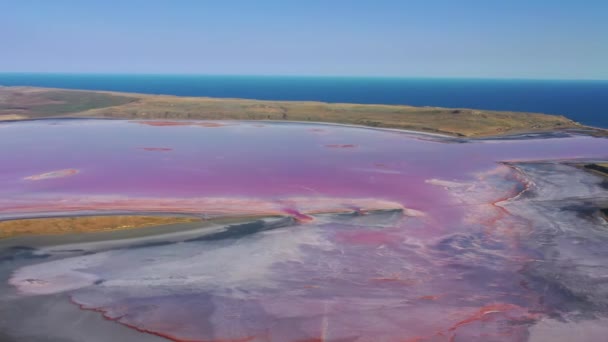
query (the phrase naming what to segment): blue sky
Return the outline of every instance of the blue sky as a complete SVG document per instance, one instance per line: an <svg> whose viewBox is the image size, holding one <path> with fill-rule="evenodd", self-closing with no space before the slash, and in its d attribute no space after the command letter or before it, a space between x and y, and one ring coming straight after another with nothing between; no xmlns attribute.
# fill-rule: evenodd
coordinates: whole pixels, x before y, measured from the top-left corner
<svg viewBox="0 0 608 342"><path fill-rule="evenodd" d="M410 1L354 0L257 1L115 0L94 1L64 0L0 0L0 72L171 73L283 75L319 75L441 77L608 79L608 1L602 0L414 0Z"/></svg>

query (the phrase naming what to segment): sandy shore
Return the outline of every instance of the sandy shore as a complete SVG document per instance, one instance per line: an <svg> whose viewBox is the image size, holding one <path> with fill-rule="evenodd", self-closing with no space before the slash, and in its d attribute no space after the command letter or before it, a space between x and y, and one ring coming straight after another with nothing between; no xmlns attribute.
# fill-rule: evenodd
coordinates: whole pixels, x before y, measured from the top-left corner
<svg viewBox="0 0 608 342"><path fill-rule="evenodd" d="M118 230L132 229L153 226L182 223L199 222L201 218L179 216L175 217L167 216L119 216L87 216L24 219L0 221L0 239L28 235L50 235L74 233L87 233Z"/></svg>

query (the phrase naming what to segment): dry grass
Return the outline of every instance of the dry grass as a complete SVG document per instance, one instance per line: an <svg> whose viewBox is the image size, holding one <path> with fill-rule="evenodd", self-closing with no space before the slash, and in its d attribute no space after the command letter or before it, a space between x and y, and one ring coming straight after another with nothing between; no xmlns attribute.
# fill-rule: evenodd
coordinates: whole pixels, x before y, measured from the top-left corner
<svg viewBox="0 0 608 342"><path fill-rule="evenodd" d="M131 97L98 92L86 92L25 87L0 87L0 117L5 116L14 116L32 118L49 117L76 113L95 108L103 108L126 104L137 100Z"/></svg>
<svg viewBox="0 0 608 342"><path fill-rule="evenodd" d="M578 124L564 117L539 114L528 114L508 112L496 112L475 110L401 106L342 104L333 104L317 102L264 101L233 99L187 98L164 96L147 96L134 103L110 108L90 110L79 114L84 116L137 119L167 119L171 120L190 119L229 120L283 120L321 122L351 124L375 127L394 128L446 134L458 136L488 136L531 131L547 131L570 128L581 128Z"/></svg>
<svg viewBox="0 0 608 342"><path fill-rule="evenodd" d="M0 121L15 120L21 120L29 118L23 115L9 114L2 114L4 115L0 115Z"/></svg>
<svg viewBox="0 0 608 342"><path fill-rule="evenodd" d="M0 107L4 98L10 98L10 92L20 92L19 101L23 105L28 103L27 98L31 96L31 102L37 105L29 109L24 105L21 113L12 113L28 117L44 117L44 113L41 109L52 105L54 111L47 116L56 116L62 112L68 117L95 117L124 119L203 120L274 120L327 122L389 128L394 128L446 134L456 136L476 137L493 136L526 132L539 132L581 128L585 127L562 116L547 115L543 114L429 107L421 107L386 105L369 105L290 101L269 101L152 95L32 88L0 87ZM50 104L43 102L50 99L54 101L62 100L62 104ZM84 104L90 108L75 110ZM69 102L77 101L76 105Z"/></svg>
<svg viewBox="0 0 608 342"><path fill-rule="evenodd" d="M80 217L42 218L28 219L23 219L0 221L0 238L6 238L27 235L50 235L80 233L85 233L131 229L153 226L201 221L197 218L187 217L143 216L82 216Z"/></svg>

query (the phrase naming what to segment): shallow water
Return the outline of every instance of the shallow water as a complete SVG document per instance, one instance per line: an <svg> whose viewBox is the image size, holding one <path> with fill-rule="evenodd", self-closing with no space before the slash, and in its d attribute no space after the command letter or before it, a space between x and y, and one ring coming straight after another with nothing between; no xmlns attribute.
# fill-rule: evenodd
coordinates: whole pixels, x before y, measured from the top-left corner
<svg viewBox="0 0 608 342"><path fill-rule="evenodd" d="M89 311L146 334L187 341L522 341L547 338L567 324L599 328L606 312L604 265L608 255L608 225L597 210L608 205L608 194L601 178L561 162L576 160L608 160L608 139L573 135L540 135L527 138L465 141L418 134L331 125L246 122L189 122L70 120L47 120L0 124L0 218L102 213L180 213L211 217L243 217L243 223L227 224L181 233L27 248L3 248L4 291L0 295L0 313L34 296L65 299L76 308ZM25 337L17 324L1 328L16 337ZM74 327L74 336L95 324L90 321ZM48 334L44 327L27 335ZM66 309L57 309L59 318Z"/></svg>

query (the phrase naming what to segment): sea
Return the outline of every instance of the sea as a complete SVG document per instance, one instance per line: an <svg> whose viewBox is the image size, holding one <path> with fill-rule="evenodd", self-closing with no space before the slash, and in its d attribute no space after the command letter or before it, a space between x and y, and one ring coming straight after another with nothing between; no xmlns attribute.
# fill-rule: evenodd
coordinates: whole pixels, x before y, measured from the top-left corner
<svg viewBox="0 0 608 342"><path fill-rule="evenodd" d="M585 125L608 128L608 80L549 80L501 79L416 78L275 76L173 75L109 74L0 73L0 86L31 86L128 92L155 94L272 100L320 101L334 103L391 104L529 112L563 115Z"/></svg>

